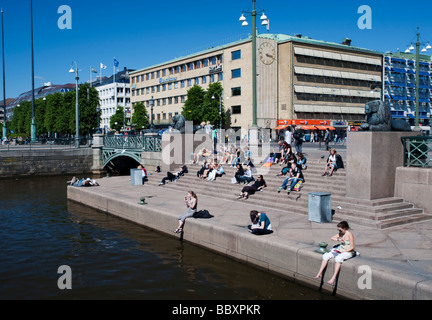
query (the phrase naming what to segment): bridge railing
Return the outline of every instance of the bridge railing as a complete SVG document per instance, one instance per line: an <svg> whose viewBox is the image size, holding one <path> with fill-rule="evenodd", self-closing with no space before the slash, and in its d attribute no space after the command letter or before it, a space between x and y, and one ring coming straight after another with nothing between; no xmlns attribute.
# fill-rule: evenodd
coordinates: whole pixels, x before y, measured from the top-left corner
<svg viewBox="0 0 432 320"><path fill-rule="evenodd" d="M402 142L404 147L404 167L419 167L428 168L432 167L432 136L413 136L409 137L401 137Z"/></svg>
<svg viewBox="0 0 432 320"><path fill-rule="evenodd" d="M103 143L104 147L108 148L123 149L142 149L147 152L159 152L162 150L161 143L161 137L158 135L130 135L126 136L122 135L104 135L103 139Z"/></svg>

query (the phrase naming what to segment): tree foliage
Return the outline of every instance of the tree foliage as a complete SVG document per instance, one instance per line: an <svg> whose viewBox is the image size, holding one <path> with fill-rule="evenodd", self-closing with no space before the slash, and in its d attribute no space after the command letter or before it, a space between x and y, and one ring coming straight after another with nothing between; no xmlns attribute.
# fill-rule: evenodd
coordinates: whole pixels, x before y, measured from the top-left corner
<svg viewBox="0 0 432 320"><path fill-rule="evenodd" d="M131 121L135 126L135 128L139 130L143 128L147 128L149 125L149 120L148 118L146 109L143 103L144 102L137 102L133 107L134 110L133 113Z"/></svg>
<svg viewBox="0 0 432 320"><path fill-rule="evenodd" d="M113 130L118 131L124 126L125 126L125 121L124 108L121 106L117 106L117 108L115 114L111 116L110 121L110 126Z"/></svg>
<svg viewBox="0 0 432 320"><path fill-rule="evenodd" d="M75 122L76 120L76 91L74 90L63 94L59 92L48 95L44 98L35 99L35 119L37 135L51 134L51 136L56 132L59 136L75 134L76 128ZM99 122L98 121L97 107L99 103L99 99L97 90L86 83L79 87L78 95L79 109L80 135L90 134L96 130ZM22 101L20 105L15 107L12 119L8 124L8 130L11 130L16 135L29 136L31 131L32 109L32 101Z"/></svg>
<svg viewBox="0 0 432 320"><path fill-rule="evenodd" d="M219 128L221 122L223 127L224 127L226 115L225 114L222 95L223 91L221 84L218 82L210 84L208 89L206 92L200 85L195 85L190 89L188 90L187 97L182 113L186 120L193 121L194 125L209 121L216 127ZM221 102L219 99L221 96Z"/></svg>
<svg viewBox="0 0 432 320"><path fill-rule="evenodd" d="M198 85L194 85L191 89L188 90L187 94L187 98L184 105L182 113L187 121L193 121L194 125L200 124L203 120L202 119L202 107L204 100L205 92L202 87Z"/></svg>

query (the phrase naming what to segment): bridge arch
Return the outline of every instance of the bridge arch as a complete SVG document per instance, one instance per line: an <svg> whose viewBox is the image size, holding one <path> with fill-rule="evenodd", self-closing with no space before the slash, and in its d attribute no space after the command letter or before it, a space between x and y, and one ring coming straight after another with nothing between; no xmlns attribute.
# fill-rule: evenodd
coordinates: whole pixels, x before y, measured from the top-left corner
<svg viewBox="0 0 432 320"><path fill-rule="evenodd" d="M123 174L129 174L129 170L132 168L136 168L141 162L141 151L134 151L122 149L123 150L117 149L104 149L103 151L102 164L103 168L107 171L112 173Z"/></svg>

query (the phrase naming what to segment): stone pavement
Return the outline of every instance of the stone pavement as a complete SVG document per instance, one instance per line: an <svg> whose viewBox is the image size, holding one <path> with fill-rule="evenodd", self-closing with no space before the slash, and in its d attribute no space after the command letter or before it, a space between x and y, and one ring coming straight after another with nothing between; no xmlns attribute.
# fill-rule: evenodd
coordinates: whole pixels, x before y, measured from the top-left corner
<svg viewBox="0 0 432 320"><path fill-rule="evenodd" d="M330 248L334 244L329 238L337 233L335 222L321 224L309 221L307 215L293 213L283 209L261 207L259 204L246 201L236 201L234 194L232 200L220 197L217 189L214 195L200 195L199 185L191 183L190 188L199 194L198 209L207 209L214 217L210 219L187 219L183 234L179 235L172 233L178 223L177 217L186 210L184 203L185 189L165 186L157 186L165 173L153 173L149 177L149 182L142 186L131 186L130 177L114 177L98 179L100 186L86 188L68 187L68 198L84 204L184 240L289 278L303 284L354 299L404 299L409 300L432 299L432 220L390 228L383 230L349 222L355 238L355 248L361 255L345 262L342 267L337 283L333 286L326 284L333 272L333 262L330 263L322 281L314 279L322 259L320 254L315 252L321 242L327 242ZM270 235L254 236L248 232L247 227L250 223L249 214L250 210L259 210L267 213L271 221L274 233ZM320 157L326 151L304 148L309 157ZM138 204L140 197L145 197L148 204L144 205Z"/></svg>

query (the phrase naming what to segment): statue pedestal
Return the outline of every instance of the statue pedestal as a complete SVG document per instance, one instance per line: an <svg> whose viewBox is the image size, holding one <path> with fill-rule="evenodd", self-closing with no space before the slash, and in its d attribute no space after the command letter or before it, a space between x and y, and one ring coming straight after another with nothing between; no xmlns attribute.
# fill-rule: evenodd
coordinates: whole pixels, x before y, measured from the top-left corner
<svg viewBox="0 0 432 320"><path fill-rule="evenodd" d="M418 134L414 132L348 132L347 140L348 140L347 150L346 187L346 196L353 198L371 200L380 199L394 196L396 167L403 166L403 146L400 138L403 136L414 136Z"/></svg>

